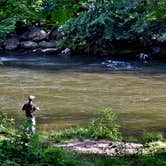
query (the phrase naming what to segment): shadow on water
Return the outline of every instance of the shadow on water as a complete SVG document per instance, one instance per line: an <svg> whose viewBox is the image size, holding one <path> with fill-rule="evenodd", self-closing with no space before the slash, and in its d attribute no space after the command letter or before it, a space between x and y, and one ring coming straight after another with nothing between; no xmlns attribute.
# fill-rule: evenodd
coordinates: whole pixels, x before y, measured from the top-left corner
<svg viewBox="0 0 166 166"><path fill-rule="evenodd" d="M71 71L80 72L101 73L119 73L124 72L129 74L132 73L136 74L150 75L165 74L166 72L166 62L157 61L153 61L149 63L145 63L138 61L126 61L122 59L116 60L111 60L110 58L106 57L83 56L66 57L56 56L55 55L39 56L19 55L13 56L9 55L11 56L0 56L0 67L5 67L20 68L35 70L43 70L49 72L56 72Z"/></svg>

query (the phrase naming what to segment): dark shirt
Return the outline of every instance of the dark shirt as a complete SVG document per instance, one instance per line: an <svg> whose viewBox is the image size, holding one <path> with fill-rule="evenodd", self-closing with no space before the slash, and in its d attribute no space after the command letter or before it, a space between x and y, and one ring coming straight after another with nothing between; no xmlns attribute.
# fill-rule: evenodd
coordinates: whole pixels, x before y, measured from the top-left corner
<svg viewBox="0 0 166 166"><path fill-rule="evenodd" d="M22 110L25 110L26 116L27 117L32 117L30 118L35 117L35 112L37 109L36 105L28 102L29 103L27 103L23 105Z"/></svg>

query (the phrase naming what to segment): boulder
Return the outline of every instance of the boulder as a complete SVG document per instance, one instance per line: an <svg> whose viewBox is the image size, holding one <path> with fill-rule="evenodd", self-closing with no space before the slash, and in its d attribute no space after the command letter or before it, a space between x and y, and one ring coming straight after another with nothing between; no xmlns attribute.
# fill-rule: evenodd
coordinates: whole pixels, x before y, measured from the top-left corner
<svg viewBox="0 0 166 166"><path fill-rule="evenodd" d="M34 26L31 30L24 33L20 36L20 40L27 41L31 40L34 41L40 41L46 39L48 35L45 31L35 27Z"/></svg>
<svg viewBox="0 0 166 166"><path fill-rule="evenodd" d="M39 41L39 46L43 48L53 48L57 46L57 42L51 42L41 41L40 43Z"/></svg>
<svg viewBox="0 0 166 166"><path fill-rule="evenodd" d="M136 55L136 58L141 61L145 63L148 63L151 59L150 55L144 53L140 53Z"/></svg>
<svg viewBox="0 0 166 166"><path fill-rule="evenodd" d="M38 45L36 42L30 41L23 41L25 42L21 42L20 44L22 48L27 49L33 49L39 46Z"/></svg>
<svg viewBox="0 0 166 166"><path fill-rule="evenodd" d="M69 56L71 54L71 50L69 48L65 48L67 49L62 50L60 54L63 56Z"/></svg>
<svg viewBox="0 0 166 166"><path fill-rule="evenodd" d="M16 47L18 47L20 43L17 37L13 37L13 38L8 39L5 44L5 49L8 50L14 50L18 48Z"/></svg>

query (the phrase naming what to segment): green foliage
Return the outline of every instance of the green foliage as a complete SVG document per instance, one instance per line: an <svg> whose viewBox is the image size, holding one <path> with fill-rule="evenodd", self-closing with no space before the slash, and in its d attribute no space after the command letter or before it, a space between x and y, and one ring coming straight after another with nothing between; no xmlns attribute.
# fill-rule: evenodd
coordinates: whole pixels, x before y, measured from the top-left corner
<svg viewBox="0 0 166 166"><path fill-rule="evenodd" d="M164 137L162 133L156 132L149 132L145 133L143 138L142 141L143 143L147 143L157 141L163 141L164 139Z"/></svg>
<svg viewBox="0 0 166 166"><path fill-rule="evenodd" d="M58 143L65 140L69 140L74 138L83 139L81 138L86 138L90 135L88 135L88 130L86 128L82 128L79 127L75 128L71 128L59 131L60 132L56 132L52 134L50 139L57 143Z"/></svg>
<svg viewBox="0 0 166 166"><path fill-rule="evenodd" d="M156 141L154 142L147 143L143 146L145 147L144 152L146 154L154 155L165 154L166 156L166 143L161 141Z"/></svg>
<svg viewBox="0 0 166 166"><path fill-rule="evenodd" d="M51 0L47 2L43 11L43 15L47 20L47 21L56 23L61 24L65 23L69 18L73 16L74 12L75 14L79 8L83 6L83 1L78 1L78 2L74 0L69 0L71 1L66 2L66 0Z"/></svg>
<svg viewBox="0 0 166 166"><path fill-rule="evenodd" d="M112 50L121 47L134 47L133 45L135 42L135 47L150 47L154 43L161 40L163 41L165 40L164 36L165 32L164 26L165 18L166 18L165 14L161 16L158 12L158 8L164 12L166 8L164 8L165 4L164 1L156 3L152 1L141 1L129 0L127 1L112 1L105 3L101 2L101 3L97 2L93 4L95 8L89 8L88 12L83 13L79 14L77 18L72 18L67 22L59 29L63 35L62 43L65 47L69 47L75 51L87 53L94 53L94 54L102 52L102 50L107 50L108 52L112 52ZM157 38L153 37L155 36L160 36ZM162 28L164 30L161 32Z"/></svg>
<svg viewBox="0 0 166 166"><path fill-rule="evenodd" d="M75 138L80 139L86 138L97 139L108 139L117 140L121 140L122 138L121 134L119 130L119 126L116 123L116 117L115 113L112 112L112 109L108 108L102 110L102 113L101 118L97 118L93 120L88 124L87 128L82 128L76 127L78 128L73 128L67 129L63 131L57 132L51 136L51 139L56 142L60 142L64 140L67 140Z"/></svg>
<svg viewBox="0 0 166 166"><path fill-rule="evenodd" d="M122 138L120 131L119 132L119 127L116 123L116 118L117 118L115 113L113 112L111 108L107 108L103 110L102 111L102 117L100 118L94 119L96 120L91 121L87 128L90 136L93 138L97 139L101 139L105 138L115 140L121 140Z"/></svg>
<svg viewBox="0 0 166 166"><path fill-rule="evenodd" d="M72 0L68 1L64 0L20 0L22 1L14 0L0 0L0 38L5 37L13 33L15 34L17 22L21 21L28 27L38 21L42 24L44 28L53 29L58 25L61 25L60 30L63 35L63 37L61 41L62 47L68 47L72 49L76 52L91 53L95 54L100 53L104 50L105 52L112 53L115 49L119 48L119 44L122 48L131 47L148 47L152 45L156 42L166 42L165 32L166 4L165 0L152 0L154 1L146 0L147 1L128 0L124 1L120 0L115 1L93 0Z"/></svg>
<svg viewBox="0 0 166 166"><path fill-rule="evenodd" d="M1 39L3 37L5 37L13 32L14 32L15 28L16 19L14 18L7 18L9 19L2 20L0 24L0 35Z"/></svg>
<svg viewBox="0 0 166 166"><path fill-rule="evenodd" d="M24 21L27 25L29 22L33 22L35 20L40 20L41 12L41 11L43 8L43 0L20 0L22 1L14 0L2 0L0 3L1 8L0 9L0 18L1 16L0 23L0 37L5 37L11 33L15 33L15 26L17 21Z"/></svg>
<svg viewBox="0 0 166 166"><path fill-rule="evenodd" d="M43 156L41 160L41 165L50 165L65 166L75 166L80 164L81 162L78 160L71 158L71 156L67 154L65 150L61 148L50 148L46 150L45 150L43 154Z"/></svg>
<svg viewBox="0 0 166 166"><path fill-rule="evenodd" d="M76 160L71 158L62 148L51 148L45 144L43 145L43 139L41 143L41 140L37 134L30 136L25 133L25 129L23 128L14 135L9 139L1 141L0 144L0 165L17 165L21 166L32 165L47 165L68 166L74 166L79 164L80 162Z"/></svg>
<svg viewBox="0 0 166 166"><path fill-rule="evenodd" d="M77 18L73 18L71 19L63 26L60 29L64 37L63 38L63 44L65 44L70 47L74 50L80 50L80 51L84 50L84 52L92 52L96 53L101 51L102 49L106 49L112 47L115 40L130 40L136 36L131 33L130 34L131 28L131 22L135 19L131 18L126 18L121 14L116 12L121 9L117 9L111 6L106 8L100 7L96 7L95 10L90 10L89 12L80 14Z"/></svg>
<svg viewBox="0 0 166 166"><path fill-rule="evenodd" d="M4 2L1 2L0 14L4 17L4 19L13 17L13 16L17 18L18 19L24 20L25 19L38 19L39 17L40 11L42 10L42 6L43 2L42 0L24 0L20 1L16 0L8 0L6 1L4 0Z"/></svg>
<svg viewBox="0 0 166 166"><path fill-rule="evenodd" d="M54 147L53 144L47 143L51 141L48 137L36 134L30 137L25 131L26 125L22 125L25 126L19 130L13 134L10 138L6 139L0 141L0 165L4 165L25 166L29 165L38 166L44 166L48 165L49 166L53 165L62 166L79 166L77 165L84 166L84 165L91 166L95 166L118 165L116 166L125 165L134 165L138 166L143 165L147 166L151 165L153 166L166 165L165 154L166 156L166 149L162 148L165 146L162 142L153 144L149 144L148 150L152 150L149 152L154 156L127 156L111 157L102 155L98 155L94 154L86 156L83 154L77 155L79 154L72 154L68 152L61 148ZM95 126L102 125L109 127L111 125L112 126L117 127L115 123L116 117L112 110L108 108L102 111L104 115L102 119L98 121L100 123ZM86 133L87 137L89 133L88 129L83 129L77 128L76 130L74 129L66 130L65 138L68 139L72 138L73 134L75 134L74 136L80 135L84 136ZM6 114L0 112L0 123L2 127L8 128L11 124L11 120L7 118ZM91 130L96 130L95 128Z"/></svg>
<svg viewBox="0 0 166 166"><path fill-rule="evenodd" d="M135 158L132 162L135 166L150 166L148 165L153 166L158 166L165 165L166 164L166 160L164 158L157 156L159 157L155 156L151 157L153 156L150 157L143 156Z"/></svg>
<svg viewBox="0 0 166 166"><path fill-rule="evenodd" d="M4 113L0 111L0 134L5 134L9 135L13 133L13 128L12 130L14 123L14 119L8 118L6 113Z"/></svg>
<svg viewBox="0 0 166 166"><path fill-rule="evenodd" d="M86 155L82 154L81 157L81 159L83 159L87 161L89 161L90 164L89 165L87 164L85 165L91 166L134 166L164 166L166 164L165 155L161 155L147 156L149 155L141 156L143 155L139 156L110 156L102 155L90 154Z"/></svg>

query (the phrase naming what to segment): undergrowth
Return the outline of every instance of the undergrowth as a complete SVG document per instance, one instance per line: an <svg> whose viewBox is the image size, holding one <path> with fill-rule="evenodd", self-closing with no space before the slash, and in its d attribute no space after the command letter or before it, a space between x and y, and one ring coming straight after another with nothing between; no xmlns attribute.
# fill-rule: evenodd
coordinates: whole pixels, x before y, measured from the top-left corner
<svg viewBox="0 0 166 166"><path fill-rule="evenodd" d="M76 127L78 128L71 128L63 130L60 131L53 134L52 133L51 139L55 141L56 142L60 142L64 140L75 139L75 138L80 139L90 138L91 139L105 139L118 140L122 140L122 136L119 130L120 127L116 123L117 116L116 115L112 110L111 108L107 108L101 111L101 116L102 117L91 120L86 128Z"/></svg>
<svg viewBox="0 0 166 166"><path fill-rule="evenodd" d="M2 140L0 140L0 165L5 166L79 166L77 165L84 166L126 166L130 165L141 166L155 166L166 165L166 147L163 142L157 143L153 142L149 143L146 142L160 140L158 139L164 137L158 136L154 139L150 139L146 137L147 141L145 141L146 149L146 155L124 156L120 156L112 157L101 155L92 154L86 155L67 151L62 148L55 147L53 141L57 141L66 140L74 138L79 137L83 139L88 137L96 139L107 137L113 140L120 139L121 135L119 131L119 126L115 124L116 116L111 109L106 109L103 111L103 115L101 119L98 118L94 120L85 128L73 128L59 132L50 139L46 134L43 135L40 133L30 136L26 133L23 126L20 130L15 131L11 134L7 133L0 133L1 136L4 136ZM0 129L5 128L11 130L11 126L10 122L14 123L8 119L6 114L0 112L1 118L0 125ZM96 131L101 130L98 132Z"/></svg>

